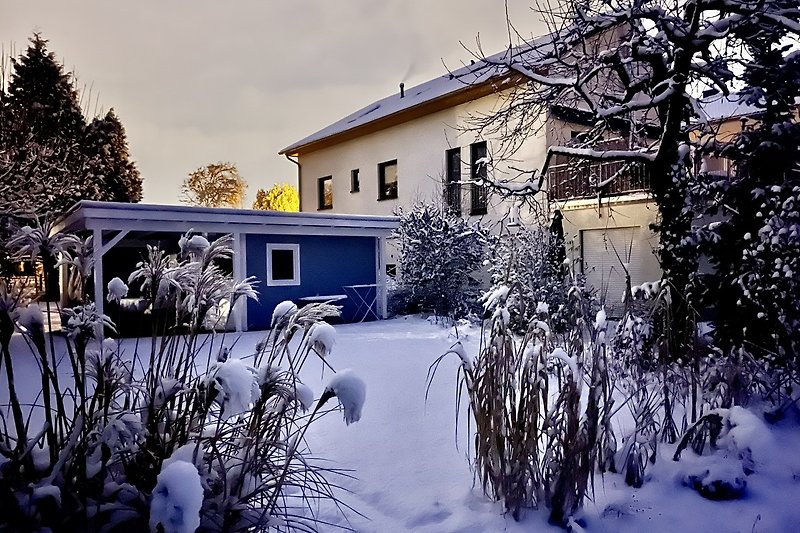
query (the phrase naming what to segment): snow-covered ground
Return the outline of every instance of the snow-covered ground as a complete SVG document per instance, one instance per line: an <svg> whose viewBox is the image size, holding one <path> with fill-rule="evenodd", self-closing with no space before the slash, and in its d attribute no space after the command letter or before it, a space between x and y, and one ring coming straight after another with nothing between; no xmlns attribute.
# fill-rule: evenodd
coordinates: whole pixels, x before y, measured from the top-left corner
<svg viewBox="0 0 800 533"><path fill-rule="evenodd" d="M336 370L350 368L367 383L366 400L360 421L346 426L339 413L332 413L312 425L306 437L314 455L332 460L332 467L352 470L353 478L338 477L331 479L349 492L340 491L341 499L365 516L348 512L349 526L359 532L510 532L559 530L547 524L547 510L528 510L520 523L503 514L501 505L487 500L473 481L466 457L469 450L466 409L462 409L457 443L455 433L455 382L459 359L454 355L443 360L426 401L426 377L430 363L454 343L451 331L414 316L379 322L336 326L336 345L328 359ZM763 532L800 531L800 422L793 413L791 419L749 438L753 443L756 472L747 477L747 496L742 500L714 503L681 484L682 473L691 472L698 459L686 450L680 463L672 462L674 446L661 446L657 463L648 473L649 478L641 489L628 488L619 474L595 477L595 498L585 504L585 529L598 532L673 532L682 531ZM42 390L37 384L35 361L17 361L17 381L27 383L23 391L30 401ZM304 368L303 380L319 397L332 374L314 361ZM232 352L244 357L264 335L254 332L241 335ZM475 353L479 341L476 328L460 332L468 352ZM332 508L322 507L319 518L342 525L348 524ZM739 463L718 456L716 468L729 468ZM4 378L0 384L0 403L6 403L7 387Z"/></svg>
<svg viewBox="0 0 800 533"><path fill-rule="evenodd" d="M334 460L339 467L352 469L356 479L336 480L351 492L342 499L367 517L349 516L353 529L366 532L479 532L560 530L547 524L547 511L528 511L520 524L502 514L502 505L488 501L473 481L466 458L468 449L466 409L462 408L457 450L455 436L455 379L459 361L455 355L444 360L425 402L426 376L430 363L455 342L449 331L415 316L379 322L337 326L337 342L329 361L336 368L352 368L367 384L367 397L361 421L346 427L338 415L329 416L312 426L308 438L314 454ZM662 446L650 479L639 489L628 488L620 475L596 476L596 498L585 505L586 530L602 532L673 532L680 531L763 532L800 531L800 429L797 419L772 428L772 435L757 445L757 472L747 477L747 498L738 501L713 503L680 483L681 474L693 465L692 451L685 451L681 463L672 462L674 446ZM321 365L310 364L303 379L319 396L329 375L321 376ZM473 354L479 342L477 329L470 329L461 340ZM244 350L252 333L238 343ZM334 514L326 514L323 518L338 521Z"/></svg>

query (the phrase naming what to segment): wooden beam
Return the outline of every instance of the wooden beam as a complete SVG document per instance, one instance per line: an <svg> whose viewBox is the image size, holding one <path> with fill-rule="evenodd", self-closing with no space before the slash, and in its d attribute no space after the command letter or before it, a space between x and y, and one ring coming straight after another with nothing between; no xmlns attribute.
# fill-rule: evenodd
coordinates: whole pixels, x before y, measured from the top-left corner
<svg viewBox="0 0 800 533"><path fill-rule="evenodd" d="M247 277L246 262L246 235L241 233L233 233L233 276L235 281L242 281ZM247 331L247 298L241 297L229 311L233 316L234 324L237 332Z"/></svg>
<svg viewBox="0 0 800 533"><path fill-rule="evenodd" d="M111 239L106 243L103 244L101 248L101 254L104 255L114 246L120 242L129 232L126 228L125 230L121 230Z"/></svg>

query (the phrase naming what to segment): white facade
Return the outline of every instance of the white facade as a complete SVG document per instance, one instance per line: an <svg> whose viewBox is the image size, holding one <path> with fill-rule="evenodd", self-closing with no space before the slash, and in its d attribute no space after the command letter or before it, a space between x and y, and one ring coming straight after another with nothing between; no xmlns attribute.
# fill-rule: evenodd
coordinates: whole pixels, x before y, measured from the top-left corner
<svg viewBox="0 0 800 533"><path fill-rule="evenodd" d="M471 201L472 153L474 144L485 142L488 157L492 160L489 178L497 180L529 181L532 175L510 169L508 165L529 171L541 170L549 145L565 145L573 134L587 127L568 122L549 113L542 116L542 126L527 138L513 156L513 163L503 162L492 156L497 154L499 142L491 138L481 138L470 127L470 117L495 114L504 104L511 85L525 81L512 73L496 71L470 84L439 78L391 96L374 103L286 148L280 153L296 157L299 164L300 211L392 216L418 202L445 203L449 200L446 183L453 180L452 172L448 178L448 151L460 148L461 215L478 216L490 224L508 219L512 203L489 194L485 210L474 211ZM589 282L612 305L621 299L627 269L634 284L660 279L661 273L655 253L659 240L649 227L658 213L648 193L640 191L607 198L549 199L544 192L537 197L545 213L560 209L573 268L586 275ZM381 199L380 165L395 161L397 165L397 198ZM389 246L386 263L397 264L396 252ZM326 195L320 180L330 184L332 194ZM353 171L358 173L358 190L353 190ZM523 223L536 220L522 212Z"/></svg>
<svg viewBox="0 0 800 533"><path fill-rule="evenodd" d="M419 201L439 203L444 200L446 169L446 153L453 148L461 148L461 175L464 182L470 179L470 151L473 144L482 141L471 131L467 131L467 118L471 115L492 111L498 104L498 97L494 94L403 122L380 130L307 153L299 153L301 211L320 211L319 179L331 176L333 188L332 213L392 215L401 207L406 208ZM397 160L398 183L396 199L379 200L379 163ZM546 152L545 136L543 132L527 141L518 155L530 169L530 164L541 165ZM501 204L496 198L489 197L487 209L489 218L496 220L505 216L508 210L508 203ZM470 184L461 186L462 214L470 214ZM359 192L352 191L352 173L358 170ZM494 170L496 176L505 179L513 174L505 174L502 168ZM492 139L486 139L488 153L492 154Z"/></svg>
<svg viewBox="0 0 800 533"><path fill-rule="evenodd" d="M636 193L612 198L573 200L557 203L562 213L567 255L576 271L586 275L587 284L597 290L597 295L612 315L622 308L623 295L626 288L626 274L630 275L632 286L659 280L662 274L656 253L659 243L659 236L649 228L657 216L657 206L648 193Z"/></svg>

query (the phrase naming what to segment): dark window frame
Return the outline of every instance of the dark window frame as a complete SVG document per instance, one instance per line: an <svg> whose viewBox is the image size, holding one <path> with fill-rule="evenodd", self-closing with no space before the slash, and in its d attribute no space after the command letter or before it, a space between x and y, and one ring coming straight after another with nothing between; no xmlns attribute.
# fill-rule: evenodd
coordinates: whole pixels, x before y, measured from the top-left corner
<svg viewBox="0 0 800 533"><path fill-rule="evenodd" d="M318 210L324 210L333 209L333 187L332 176L331 175L318 178L318 185L317 189L318 195ZM330 204L327 204L325 198L325 183L330 181L331 193Z"/></svg>
<svg viewBox="0 0 800 533"><path fill-rule="evenodd" d="M488 146L486 141L480 141L470 145L470 176L473 181L480 177L485 179L488 175L487 164L478 165L477 161L488 156ZM488 187L477 184L473 182L470 187L470 215L486 215L488 211Z"/></svg>
<svg viewBox="0 0 800 533"><path fill-rule="evenodd" d="M398 184L399 178L397 170L398 168L397 158L393 160L387 161L378 164L378 201L389 200L398 198ZM395 176L394 187L387 189L386 182L386 169L391 166L395 166Z"/></svg>
<svg viewBox="0 0 800 533"><path fill-rule="evenodd" d="M350 175L350 193L356 193L360 192L360 169L352 169Z"/></svg>
<svg viewBox="0 0 800 533"><path fill-rule="evenodd" d="M461 199L461 174L462 170L461 147L449 149L445 151L446 165L445 205L456 215L461 215L462 210Z"/></svg>

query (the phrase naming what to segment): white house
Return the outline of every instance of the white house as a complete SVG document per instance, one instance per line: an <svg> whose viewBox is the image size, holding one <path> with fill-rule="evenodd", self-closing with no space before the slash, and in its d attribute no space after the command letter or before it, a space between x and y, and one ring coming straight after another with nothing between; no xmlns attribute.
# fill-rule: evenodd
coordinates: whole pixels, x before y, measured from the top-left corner
<svg viewBox="0 0 800 533"><path fill-rule="evenodd" d="M467 181L488 169L479 163L487 157L495 163L491 168L494 180L527 180L531 176L515 169L537 169L542 166L549 146L567 144L591 123L579 111L562 107L549 109L540 116L542 127L532 131L513 155L513 162L494 156L499 148L499 137L478 134L470 118L498 111L515 87L528 79L502 64L511 52L507 50L419 85L400 90L284 148L280 153L298 162L301 211L331 211L335 213L389 215L417 201L441 202L465 216L485 217L494 223L506 218L512 205L489 195L487 189ZM564 217L564 228L574 266L587 275L590 282L614 301L620 301L626 268L635 284L660 278L660 268L654 252L659 239L649 228L657 212L648 191L647 173L635 169L599 190L596 184L619 169L613 162L586 166L581 170L568 169L565 161L554 160L544 193L538 196L539 204L549 211L560 210ZM551 36L543 36L513 54L524 53L535 60L551 51ZM387 253L390 267L397 259L391 248Z"/></svg>

